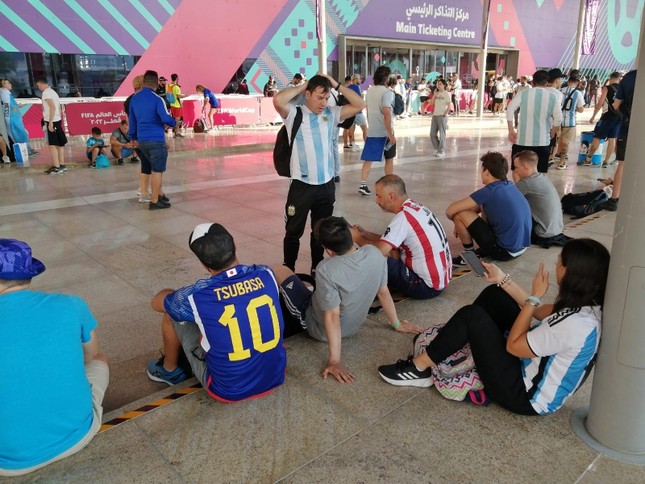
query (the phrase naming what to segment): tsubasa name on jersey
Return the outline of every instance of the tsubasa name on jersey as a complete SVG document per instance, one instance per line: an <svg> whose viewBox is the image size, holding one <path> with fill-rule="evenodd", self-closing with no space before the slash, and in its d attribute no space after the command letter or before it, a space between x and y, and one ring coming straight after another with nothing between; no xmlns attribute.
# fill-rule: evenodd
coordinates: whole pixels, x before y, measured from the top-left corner
<svg viewBox="0 0 645 484"><path fill-rule="evenodd" d="M225 300L231 298L244 295L261 289L265 287L262 281L258 276L257 277L219 288L215 288L214 291L219 301Z"/></svg>

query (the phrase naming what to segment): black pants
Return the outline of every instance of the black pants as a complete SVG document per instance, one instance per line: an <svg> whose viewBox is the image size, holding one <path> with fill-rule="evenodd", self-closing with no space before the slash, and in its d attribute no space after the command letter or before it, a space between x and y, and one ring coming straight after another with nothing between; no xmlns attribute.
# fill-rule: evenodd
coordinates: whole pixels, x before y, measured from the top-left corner
<svg viewBox="0 0 645 484"><path fill-rule="evenodd" d="M311 230L310 241L312 265L313 270L323 258L323 248L314 237L313 230L318 221L332 215L335 201L335 184L333 179L322 185L310 185L297 180L292 180L285 206L285 236L283 242L283 264L294 271L300 245L300 239L304 232L309 212L311 212Z"/></svg>
<svg viewBox="0 0 645 484"><path fill-rule="evenodd" d="M511 164L511 169L514 170L515 166L513 160L516 154L520 153L522 151L527 150L535 152L538 156L538 166L537 171L541 173L548 173L548 165L550 153L550 149L549 145L543 146L525 146L514 144L512 145Z"/></svg>
<svg viewBox="0 0 645 484"><path fill-rule="evenodd" d="M527 395L522 376L520 359L507 352L505 334L512 326L520 311L519 305L503 290L492 284L482 292L472 305L464 306L456 312L426 349L428 356L436 363L441 362L469 342L476 367L488 396L494 401L511 412L523 415L536 415Z"/></svg>

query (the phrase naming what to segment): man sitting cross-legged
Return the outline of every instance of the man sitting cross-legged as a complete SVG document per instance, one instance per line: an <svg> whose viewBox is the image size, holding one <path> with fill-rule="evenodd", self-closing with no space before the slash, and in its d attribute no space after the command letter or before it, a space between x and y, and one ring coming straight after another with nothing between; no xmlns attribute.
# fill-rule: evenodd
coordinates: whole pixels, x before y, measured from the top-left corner
<svg viewBox="0 0 645 484"><path fill-rule="evenodd" d="M531 242L545 247L554 246L562 246L569 238L562 233L564 227L562 207L559 195L554 185L545 173L539 173L537 169L538 163L538 156L534 151L524 150L514 156L515 169L513 173L517 188L524 196L529 204L532 216L533 224L531 234Z"/></svg>
<svg viewBox="0 0 645 484"><path fill-rule="evenodd" d="M182 346L195 375L211 397L221 401L228 402L263 396L282 384L285 378L286 354L282 337L284 325L279 299L278 287L272 271L266 266L240 264L236 257L234 240L221 224L199 224L189 237L189 245L209 274L209 278L199 280L194 284L175 291L168 289L160 291L152 301L153 309L163 314L162 329L164 356L158 361L151 361L146 368L150 379L173 385L185 380L189 377L177 364Z"/></svg>
<svg viewBox="0 0 645 484"><path fill-rule="evenodd" d="M352 231L354 242L361 246L368 244L375 245L387 259L388 273L388 284L391 289L412 298L425 299L436 297L449 283L452 271L452 262L446 234L440 222L428 208L410 199L407 194L404 181L396 175L386 175L377 181L375 186L376 202L382 209L395 215L382 236L368 231L359 226L353 226Z"/></svg>
<svg viewBox="0 0 645 484"><path fill-rule="evenodd" d="M422 328L407 321L399 321L393 301L387 286L387 267L384 258L375 247L356 248L353 243L349 225L343 218L333 216L321 220L315 227L315 236L329 256L318 264L315 276L316 287L313 293L287 266L276 266L274 269L286 307L301 326L290 328L293 332L305 330L313 339L329 342L329 357L322 375L324 379L330 375L340 382L351 383L355 377L341 362L341 338L355 334L366 319L371 304L377 295L391 325L399 332L420 333Z"/></svg>
<svg viewBox="0 0 645 484"><path fill-rule="evenodd" d="M446 216L454 222L455 234L461 241L465 250L473 250L475 241L478 245L481 255L502 261L510 260L522 254L530 244L532 222L529 204L513 183L507 180L508 162L502 154L497 152L487 152L481 159L482 163L481 180L485 186L467 197L450 204L446 211ZM454 265L465 265L461 257L453 258Z"/></svg>
<svg viewBox="0 0 645 484"><path fill-rule="evenodd" d="M39 292L31 288L31 280L45 271L44 263L32 257L31 246L19 240L0 238L0 353L2 360L0 375L0 477L23 475L74 454L86 447L97 433L101 425L103 412L102 404L109 380L108 358L100 352L96 334L97 322L86 303L77 296Z"/></svg>

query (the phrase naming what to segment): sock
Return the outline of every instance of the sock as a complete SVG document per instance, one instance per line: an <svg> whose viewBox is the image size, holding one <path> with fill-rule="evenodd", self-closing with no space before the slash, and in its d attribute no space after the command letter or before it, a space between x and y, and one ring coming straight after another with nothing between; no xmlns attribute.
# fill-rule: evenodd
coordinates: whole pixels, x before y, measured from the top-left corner
<svg viewBox="0 0 645 484"><path fill-rule="evenodd" d="M462 243L464 250L467 250L472 251L474 248L474 244L472 243L468 244Z"/></svg>

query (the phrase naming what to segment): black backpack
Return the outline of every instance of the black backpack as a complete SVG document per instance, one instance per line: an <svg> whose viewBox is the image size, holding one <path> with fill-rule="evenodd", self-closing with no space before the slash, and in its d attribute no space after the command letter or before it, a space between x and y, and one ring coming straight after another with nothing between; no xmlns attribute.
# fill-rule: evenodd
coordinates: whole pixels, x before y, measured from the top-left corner
<svg viewBox="0 0 645 484"><path fill-rule="evenodd" d="M285 177L290 177L290 163L294 140L302 121L303 114L301 108L297 107L291 134L291 143L289 140L286 125L282 126L277 135L273 153L273 160L275 169L278 175Z"/></svg>
<svg viewBox="0 0 645 484"><path fill-rule="evenodd" d="M571 193L564 196L561 200L562 207L565 214L572 215L576 218L581 218L592 214L602 210L601 205L609 198L604 190L600 189L584 193L576 194Z"/></svg>
<svg viewBox="0 0 645 484"><path fill-rule="evenodd" d="M402 114L405 110L405 103L402 96L398 93L395 93L395 96L393 108L393 113L397 116Z"/></svg>
<svg viewBox="0 0 645 484"><path fill-rule="evenodd" d="M340 124L336 125L341 128L346 129L350 128L354 123L355 120L355 116L343 120ZM336 105L341 107L350 103L349 102L345 96L339 93L338 97L336 99Z"/></svg>

